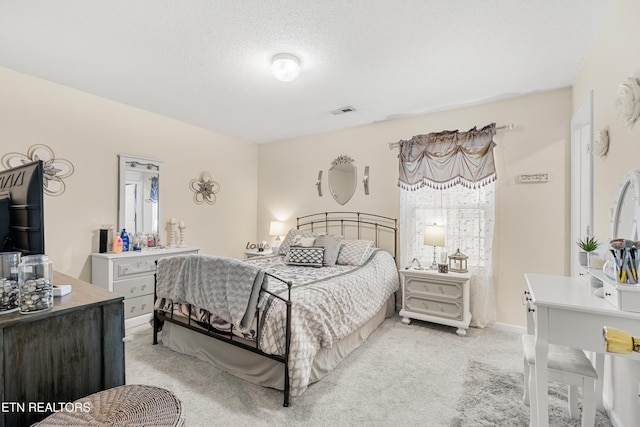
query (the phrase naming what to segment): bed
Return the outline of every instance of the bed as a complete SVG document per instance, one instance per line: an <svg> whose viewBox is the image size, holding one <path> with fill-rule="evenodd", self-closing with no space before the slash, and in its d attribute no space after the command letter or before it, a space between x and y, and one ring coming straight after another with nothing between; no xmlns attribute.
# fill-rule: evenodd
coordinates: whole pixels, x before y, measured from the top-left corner
<svg viewBox="0 0 640 427"><path fill-rule="evenodd" d="M157 262L153 344L157 344L160 331L163 344L174 350L207 361L232 374L256 384L284 391L284 406L289 406L290 398L301 395L309 385L325 376L364 341L384 320L395 312L395 294L399 285L395 258L397 246L397 223L396 219L365 213L326 212L297 218L297 227L288 232L277 253L241 261L228 258L188 255L164 258Z"/></svg>

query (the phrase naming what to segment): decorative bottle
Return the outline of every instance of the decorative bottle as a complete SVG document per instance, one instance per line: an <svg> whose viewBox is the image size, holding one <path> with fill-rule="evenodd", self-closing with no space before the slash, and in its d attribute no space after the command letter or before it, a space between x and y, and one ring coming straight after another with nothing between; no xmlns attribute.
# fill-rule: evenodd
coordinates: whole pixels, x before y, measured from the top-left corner
<svg viewBox="0 0 640 427"><path fill-rule="evenodd" d="M128 233L127 233L125 228L123 228L120 237L122 238L123 246L122 248L123 252L129 251L130 242Z"/></svg>
<svg viewBox="0 0 640 427"><path fill-rule="evenodd" d="M114 238L112 246L112 250L114 254L118 254L122 253L123 247L123 241L121 237L117 236L118 237Z"/></svg>

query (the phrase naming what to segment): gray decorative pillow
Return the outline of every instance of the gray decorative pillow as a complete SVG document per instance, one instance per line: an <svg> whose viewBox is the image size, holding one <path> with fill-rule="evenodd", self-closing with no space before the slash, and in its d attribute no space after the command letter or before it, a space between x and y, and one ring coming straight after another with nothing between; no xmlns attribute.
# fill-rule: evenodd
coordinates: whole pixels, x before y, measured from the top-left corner
<svg viewBox="0 0 640 427"><path fill-rule="evenodd" d="M309 247L291 246L288 253L285 258L285 263L289 265L305 266L322 267L324 255L324 247Z"/></svg>
<svg viewBox="0 0 640 427"><path fill-rule="evenodd" d="M343 240L341 248L338 256L337 263L339 265L360 265L367 260L374 246L374 242L369 240Z"/></svg>
<svg viewBox="0 0 640 427"><path fill-rule="evenodd" d="M282 242L279 248L278 254L285 255L289 252L289 248L295 244L300 238L305 237L315 237L315 233L309 232L303 232L297 229L293 228L288 231L288 232L285 238Z"/></svg>
<svg viewBox="0 0 640 427"><path fill-rule="evenodd" d="M324 247L324 257L323 266L334 266L337 261L341 246L342 238L341 236L333 235L328 235L324 234L317 237L315 241L315 246L319 246Z"/></svg>

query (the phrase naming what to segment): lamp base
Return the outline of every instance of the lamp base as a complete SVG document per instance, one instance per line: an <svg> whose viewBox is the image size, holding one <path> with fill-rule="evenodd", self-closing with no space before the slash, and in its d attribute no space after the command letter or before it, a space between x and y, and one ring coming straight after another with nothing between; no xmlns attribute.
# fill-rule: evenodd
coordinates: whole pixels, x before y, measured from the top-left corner
<svg viewBox="0 0 640 427"><path fill-rule="evenodd" d="M436 260L436 246L434 246L434 250L433 259L431 266L428 268L431 270L437 270L438 268L438 264Z"/></svg>

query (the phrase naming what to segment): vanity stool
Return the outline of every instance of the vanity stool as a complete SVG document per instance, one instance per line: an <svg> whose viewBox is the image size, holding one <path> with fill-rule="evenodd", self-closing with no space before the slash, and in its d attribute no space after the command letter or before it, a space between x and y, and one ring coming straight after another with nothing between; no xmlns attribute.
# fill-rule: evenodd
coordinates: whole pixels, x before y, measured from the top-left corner
<svg viewBox="0 0 640 427"><path fill-rule="evenodd" d="M578 401L578 388L582 388L582 418L581 423L582 427L593 426L595 422L596 403L595 394L595 381L598 376L590 361L582 350L557 345L549 344L548 359L548 379L569 385L568 396L568 407L570 416L575 419L579 418ZM531 367L535 365L535 335L522 335L524 358L524 403L531 407L531 425L537 425L537 420L534 419L536 412L535 376ZM530 404L530 396L533 396L532 400Z"/></svg>

